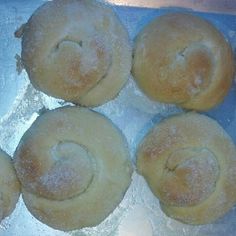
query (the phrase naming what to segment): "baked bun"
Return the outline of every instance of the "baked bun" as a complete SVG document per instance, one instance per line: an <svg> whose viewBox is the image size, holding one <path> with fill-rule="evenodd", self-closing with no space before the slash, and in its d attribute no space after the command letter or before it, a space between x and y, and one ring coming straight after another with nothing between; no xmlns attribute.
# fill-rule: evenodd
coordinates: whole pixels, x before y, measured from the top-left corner
<svg viewBox="0 0 236 236"><path fill-rule="evenodd" d="M12 163L11 162L11 158L5 152L0 149L0 201L0 221L11 214L15 208L19 198L20 192L20 184L16 176L16 174Z"/></svg>
<svg viewBox="0 0 236 236"><path fill-rule="evenodd" d="M231 139L221 127L213 120L203 115L192 113L188 113L168 118L153 128L149 134L144 139L140 145L137 154L137 165L139 173L143 175L155 196L159 198L162 210L170 217L188 224L206 224L214 221L225 214L236 202L236 149Z"/></svg>
<svg viewBox="0 0 236 236"><path fill-rule="evenodd" d="M17 37L22 37L22 61L32 83L36 89L40 90L49 95L68 101L86 106L94 106L102 104L115 97L126 82L130 73L131 65L131 56L132 52L127 32L111 8L104 5L93 0L55 0L47 2L35 11L26 24L15 33Z"/></svg>
<svg viewBox="0 0 236 236"><path fill-rule="evenodd" d="M223 36L212 24L194 15L182 13L173 13L164 15L156 19L144 28L139 34L136 39L134 53L134 57L132 73L138 85L148 97L154 100L166 103L174 103L184 108L196 110L206 110L211 108L221 102L227 93L232 83L234 72L234 62L232 49Z"/></svg>
<svg viewBox="0 0 236 236"><path fill-rule="evenodd" d="M22 138L15 152L15 167L20 180L22 184L23 199L28 209L37 219L54 228L66 231L97 225L101 222L113 211L123 198L124 195L131 182L132 167L129 158L129 152L125 139L118 130L111 122L101 115L84 108L70 107L65 107L44 113L43 115L39 116Z"/></svg>

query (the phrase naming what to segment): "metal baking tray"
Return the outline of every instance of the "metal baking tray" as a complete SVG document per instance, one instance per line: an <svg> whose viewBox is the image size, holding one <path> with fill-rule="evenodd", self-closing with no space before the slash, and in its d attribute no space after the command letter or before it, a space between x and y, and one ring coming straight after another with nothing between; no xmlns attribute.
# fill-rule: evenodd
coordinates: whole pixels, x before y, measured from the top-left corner
<svg viewBox="0 0 236 236"><path fill-rule="evenodd" d="M153 195L142 177L134 173L132 183L123 200L115 210L106 220L96 227L69 232L63 232L55 230L37 221L27 210L21 198L14 213L0 224L0 236L64 236L68 235L79 236L203 236L236 236L236 208L234 208L226 215L212 224L200 226L191 226L180 223L165 216L160 209L158 200ZM0 0L0 132L0 145L2 149L12 155L21 137L43 109L51 109L69 104L61 100L52 98L35 90L30 84L25 70L19 76L16 70L15 54L20 54L20 40L14 38L14 32L20 25L26 21L36 8L45 2L44 0ZM127 29L132 41L141 28L155 17L168 12L187 10L199 15L213 23L225 36L230 42L235 52L236 43L236 2L232 1L210 0L206 1L196 0L128 0L111 0L114 9ZM146 98L137 87L130 76L129 81L116 99L94 109L104 114L114 122L123 132L127 138L130 149L132 160L135 161L135 149L140 140L151 126L169 115L182 112L180 108L170 105L153 102ZM236 89L235 82L229 93L221 105L207 112L209 116L215 119L222 125L236 143Z"/></svg>

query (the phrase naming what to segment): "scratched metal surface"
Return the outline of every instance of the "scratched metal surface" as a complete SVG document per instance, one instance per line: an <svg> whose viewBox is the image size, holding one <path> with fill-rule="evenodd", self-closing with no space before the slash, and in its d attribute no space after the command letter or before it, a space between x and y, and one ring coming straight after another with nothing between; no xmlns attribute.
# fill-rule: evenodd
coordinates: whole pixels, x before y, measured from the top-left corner
<svg viewBox="0 0 236 236"><path fill-rule="evenodd" d="M200 11L205 12L213 12L235 14L236 12L236 1L232 0L107 0L107 2L118 5L127 6L134 6L139 7L154 8L178 6L179 7L183 7Z"/></svg>
<svg viewBox="0 0 236 236"><path fill-rule="evenodd" d="M142 177L134 174L132 183L124 199L114 212L103 222L96 227L67 233L54 230L36 220L27 210L21 199L12 215L0 224L0 236L63 236L67 235L80 236L179 236L201 236L205 235L216 236L235 236L236 228L236 208L232 209L228 214L213 224L195 227L182 224L167 217L160 211L158 200L153 196ZM36 8L44 2L43 0L35 0L31 1L25 0L18 1L14 0L0 0L0 7L0 122L0 147L12 155L22 135L35 119L42 108L52 109L67 104L62 101L47 96L33 89L25 72L18 76L15 67L15 54L20 52L20 41L14 38L13 34L17 27L24 23ZM181 109L174 106L151 102L139 91L130 77L129 82L116 99L95 109L109 117L124 133L129 144L132 160L135 159L135 148L138 142L152 125L170 114L181 112ZM132 40L142 27L155 17L169 11L177 11L182 9L177 8L159 9L149 9L125 7L113 7L128 30ZM208 115L216 119L226 130L236 142L236 108L235 104L236 98L236 88L235 83L230 92L221 105L208 112ZM201 13L196 12L201 16L213 22L224 34L236 50L236 18L232 15Z"/></svg>

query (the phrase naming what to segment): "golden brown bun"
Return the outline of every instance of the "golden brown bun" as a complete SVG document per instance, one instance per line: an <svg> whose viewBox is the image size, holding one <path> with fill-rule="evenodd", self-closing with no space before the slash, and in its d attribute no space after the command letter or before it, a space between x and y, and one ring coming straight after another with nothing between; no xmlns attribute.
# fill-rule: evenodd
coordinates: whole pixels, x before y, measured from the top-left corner
<svg viewBox="0 0 236 236"><path fill-rule="evenodd" d="M160 17L156 19L144 28L139 34L136 39L132 72L136 81L139 86L148 97L154 100L167 103L174 103L184 108L198 110L206 110L211 108L222 101L229 89L231 85L234 73L234 65L232 49L218 30L210 23L196 16L183 13L172 13Z"/></svg>
<svg viewBox="0 0 236 236"><path fill-rule="evenodd" d="M132 167L129 158L129 152L125 139L118 130L111 122L101 115L84 108L70 107L65 107L50 111L45 113L38 118L24 135L17 148L15 154L15 167L18 175L23 187L23 198L26 205L29 210L37 219L54 228L62 230L70 230L97 225L109 215L121 201L131 181Z"/></svg>
<svg viewBox="0 0 236 236"><path fill-rule="evenodd" d="M115 97L126 82L130 73L131 65L131 48L127 32L112 9L93 0L55 0L46 3L35 11L27 23L15 33L17 37L23 35L22 40L22 61L25 68L34 87L49 95L86 106L95 106L106 102Z"/></svg>
<svg viewBox="0 0 236 236"><path fill-rule="evenodd" d="M188 113L168 118L157 125L150 132L144 139L140 145L137 154L137 165L139 173L144 176L153 193L159 198L162 209L168 216L188 224L206 224L211 222L224 215L236 202L236 149L231 139L221 127L213 120L203 115L192 113Z"/></svg>
<svg viewBox="0 0 236 236"><path fill-rule="evenodd" d="M4 152L0 149L0 221L11 214L15 208L20 194L20 184L16 176L16 175L10 156L9 156Z"/></svg>

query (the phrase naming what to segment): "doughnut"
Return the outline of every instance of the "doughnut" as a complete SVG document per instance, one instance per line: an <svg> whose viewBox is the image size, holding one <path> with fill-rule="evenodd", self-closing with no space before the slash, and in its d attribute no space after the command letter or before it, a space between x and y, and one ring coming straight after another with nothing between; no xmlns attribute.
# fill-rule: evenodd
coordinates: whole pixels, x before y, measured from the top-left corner
<svg viewBox="0 0 236 236"><path fill-rule="evenodd" d="M134 56L132 71L135 80L142 91L152 100L167 103L172 103L184 108L194 110L207 110L215 106L221 102L226 95L232 83L234 75L234 62L232 49L223 36L211 23L197 16L186 13L169 13L155 19L142 30L135 39Z"/></svg>
<svg viewBox="0 0 236 236"><path fill-rule="evenodd" d="M6 217L10 215L14 210L18 201L20 193L20 184L17 178L10 156L7 155L4 151L0 149L0 188L1 186L0 195L0 221L1 221Z"/></svg>
<svg viewBox="0 0 236 236"><path fill-rule="evenodd" d="M21 57L22 63L29 76L31 82L35 88L51 96L85 106L96 106L104 103L112 99L117 95L128 79L130 73L132 61L132 51L127 32L111 8L104 5L93 0L56 0L47 2L37 9L30 18L15 34L16 37L22 37L22 48Z"/></svg>
<svg viewBox="0 0 236 236"><path fill-rule="evenodd" d="M218 123L212 119L206 116L195 113L188 113L170 117L155 126L140 143L137 153L137 168L139 173L144 177L153 193L160 201L161 208L166 215L177 220L187 224L198 225L211 223L228 212L236 202L236 149L232 140Z"/></svg>
<svg viewBox="0 0 236 236"><path fill-rule="evenodd" d="M62 107L45 113L39 116L36 120L23 136L14 154L14 163L19 179L22 184L22 191L23 199L29 211L40 221L56 229L66 231L95 226L104 220L117 206L121 201L131 182L132 166L129 157L129 152L126 141L117 128L107 119L101 115L86 108L70 107Z"/></svg>

